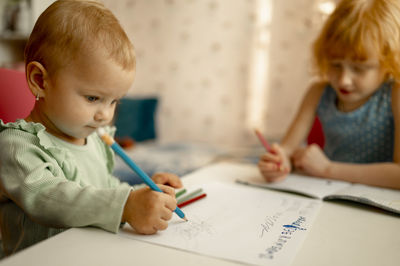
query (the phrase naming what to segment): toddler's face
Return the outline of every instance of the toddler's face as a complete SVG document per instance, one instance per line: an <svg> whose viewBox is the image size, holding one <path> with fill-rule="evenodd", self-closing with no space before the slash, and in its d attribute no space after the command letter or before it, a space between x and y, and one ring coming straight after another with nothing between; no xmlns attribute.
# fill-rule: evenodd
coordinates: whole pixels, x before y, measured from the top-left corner
<svg viewBox="0 0 400 266"><path fill-rule="evenodd" d="M59 70L55 75L51 77L46 93L42 110L47 120L43 122L50 133L68 142L81 145L85 143L85 138L98 128L111 123L118 100L122 98L127 92L133 82L134 76L134 71L126 71L112 61L106 59L97 53L92 55L86 55L64 68Z"/></svg>
<svg viewBox="0 0 400 266"><path fill-rule="evenodd" d="M330 60L328 68L328 78L331 84L336 91L340 102L344 105L352 109L362 106L384 81L386 77L386 72L382 69L377 56L372 55L367 60L361 61L356 61L346 58L341 58Z"/></svg>

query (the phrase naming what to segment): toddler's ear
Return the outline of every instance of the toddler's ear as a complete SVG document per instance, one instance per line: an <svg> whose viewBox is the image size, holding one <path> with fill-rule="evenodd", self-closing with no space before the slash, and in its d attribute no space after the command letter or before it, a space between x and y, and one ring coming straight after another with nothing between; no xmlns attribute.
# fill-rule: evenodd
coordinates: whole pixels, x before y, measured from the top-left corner
<svg viewBox="0 0 400 266"><path fill-rule="evenodd" d="M38 98L44 97L45 91L45 83L47 78L48 80L48 74L46 70L42 64L36 61L29 62L26 68L26 72L27 82L30 89L34 96Z"/></svg>

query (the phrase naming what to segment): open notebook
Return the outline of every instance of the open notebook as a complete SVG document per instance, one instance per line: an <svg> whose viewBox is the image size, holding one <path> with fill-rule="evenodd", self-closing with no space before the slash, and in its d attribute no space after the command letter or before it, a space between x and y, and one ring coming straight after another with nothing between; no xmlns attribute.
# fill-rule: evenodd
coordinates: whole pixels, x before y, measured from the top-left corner
<svg viewBox="0 0 400 266"><path fill-rule="evenodd" d="M245 178L241 178L236 180L238 183L265 188L282 191L292 192L310 197L324 200L335 199L340 199L353 201L377 207L395 213L400 214L400 190L395 190L375 187L359 184L355 184L346 182L327 179L322 179L294 174L290 174L285 180L275 183L266 183L261 176L253 176Z"/></svg>

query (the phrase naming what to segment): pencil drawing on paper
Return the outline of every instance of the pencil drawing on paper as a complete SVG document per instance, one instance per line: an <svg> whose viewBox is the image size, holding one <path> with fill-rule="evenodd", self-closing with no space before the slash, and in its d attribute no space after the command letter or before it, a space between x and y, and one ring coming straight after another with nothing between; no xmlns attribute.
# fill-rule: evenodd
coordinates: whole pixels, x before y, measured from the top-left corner
<svg viewBox="0 0 400 266"><path fill-rule="evenodd" d="M203 220L200 219L196 217L191 217L191 218L188 222L184 223L182 223L178 226L173 227L174 234L181 237L186 240L190 240L194 239L200 235L207 234L208 236L212 236L215 232L212 225Z"/></svg>

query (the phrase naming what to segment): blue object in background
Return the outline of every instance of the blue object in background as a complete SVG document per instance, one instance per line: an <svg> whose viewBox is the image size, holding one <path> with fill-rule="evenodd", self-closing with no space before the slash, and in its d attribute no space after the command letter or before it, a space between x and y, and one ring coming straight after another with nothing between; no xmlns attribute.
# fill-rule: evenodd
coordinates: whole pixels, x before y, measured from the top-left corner
<svg viewBox="0 0 400 266"><path fill-rule="evenodd" d="M158 100L157 98L122 98L117 108L115 124L117 128L116 135L114 136L121 138L126 137L130 137L139 142L141 141L154 139L156 138L155 127L155 118Z"/></svg>
<svg viewBox="0 0 400 266"><path fill-rule="evenodd" d="M213 162L220 154L226 154L225 150L201 143L182 142L159 144L161 143L147 142L138 144L136 148L132 149L126 151L129 157L133 159L135 162L147 175L152 176L158 172L167 172L182 176L194 170ZM112 175L117 177L122 181L133 185L142 183L141 178L128 167L119 156L115 156L115 167Z"/></svg>

